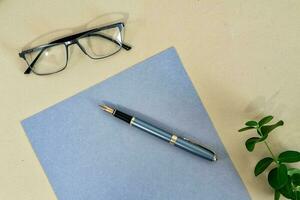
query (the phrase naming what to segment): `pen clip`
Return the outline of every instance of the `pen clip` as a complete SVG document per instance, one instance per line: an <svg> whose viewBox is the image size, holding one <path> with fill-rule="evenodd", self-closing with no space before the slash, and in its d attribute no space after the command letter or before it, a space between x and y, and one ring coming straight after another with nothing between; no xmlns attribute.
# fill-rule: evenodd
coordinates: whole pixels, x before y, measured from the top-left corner
<svg viewBox="0 0 300 200"><path fill-rule="evenodd" d="M191 143L192 144L199 147L200 148L205 149L213 153L215 153L213 151L204 146L203 146L196 142L191 140L184 137L183 138L184 140Z"/></svg>
<svg viewBox="0 0 300 200"><path fill-rule="evenodd" d="M183 138L184 140L193 144L197 146L203 147L202 146L194 141L191 141L191 140L184 137Z"/></svg>

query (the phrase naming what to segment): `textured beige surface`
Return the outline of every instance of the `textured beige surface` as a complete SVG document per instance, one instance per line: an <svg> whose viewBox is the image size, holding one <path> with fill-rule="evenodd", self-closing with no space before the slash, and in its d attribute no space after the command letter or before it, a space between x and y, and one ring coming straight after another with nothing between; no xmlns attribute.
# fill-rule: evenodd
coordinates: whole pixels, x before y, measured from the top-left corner
<svg viewBox="0 0 300 200"><path fill-rule="evenodd" d="M243 144L247 136L236 132L245 120L267 114L272 114L285 121L286 125L271 136L270 141L275 153L287 148L299 150L300 138L299 124L300 114L300 57L300 1L274 1L254 0L250 1L186 0L155 0L149 1L100 0L90 1L68 0L34 1L0 0L0 64L1 68L0 79L1 108L0 117L0 200L48 200L56 198L43 171L37 160L20 124L21 120L78 92L113 75L154 54L171 46L176 48L197 90L200 95L219 134L252 198L257 199L273 199L272 192L266 184L265 174L256 179L252 172L256 162L264 155L269 154L263 146L259 144L260 150L250 154L245 149ZM40 36L55 30L84 26L88 23L106 22L121 17L126 18L128 14L126 41L135 47L129 52L122 52L108 59L98 61L90 60L77 49L73 50L68 69L57 75L47 76L23 75L25 63L16 55L23 47ZM117 14L103 15L116 12L124 12Z"/></svg>

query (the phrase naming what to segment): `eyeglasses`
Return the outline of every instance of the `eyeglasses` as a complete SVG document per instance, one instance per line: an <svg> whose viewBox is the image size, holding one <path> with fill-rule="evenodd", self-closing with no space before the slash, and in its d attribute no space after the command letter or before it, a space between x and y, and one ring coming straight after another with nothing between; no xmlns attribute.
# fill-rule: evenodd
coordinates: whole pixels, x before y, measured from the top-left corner
<svg viewBox="0 0 300 200"><path fill-rule="evenodd" d="M53 41L47 44L42 45L22 51L19 56L25 60L28 66L24 74L28 74L32 72L38 75L48 75L56 73L61 71L65 69L67 65L69 57L68 48L71 45L76 44L82 50L84 54L93 59L100 59L108 57L120 51L122 48L128 51L132 47L123 43L124 31L125 25L121 22L117 23L94 29L78 33L61 38Z"/></svg>

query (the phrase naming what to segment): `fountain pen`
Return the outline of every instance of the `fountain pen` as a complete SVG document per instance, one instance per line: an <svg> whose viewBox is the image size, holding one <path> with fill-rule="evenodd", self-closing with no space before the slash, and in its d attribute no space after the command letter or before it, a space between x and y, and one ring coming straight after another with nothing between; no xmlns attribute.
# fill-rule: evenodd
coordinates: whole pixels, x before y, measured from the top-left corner
<svg viewBox="0 0 300 200"><path fill-rule="evenodd" d="M115 117L120 119L125 122L126 122L132 126L142 130L161 139L166 141L175 146L193 154L211 161L216 161L217 159L216 154L211 150L199 144L190 140L172 133L170 133L155 126L136 117L129 115L114 108L112 108L106 105L98 105L102 108L101 109L109 113Z"/></svg>

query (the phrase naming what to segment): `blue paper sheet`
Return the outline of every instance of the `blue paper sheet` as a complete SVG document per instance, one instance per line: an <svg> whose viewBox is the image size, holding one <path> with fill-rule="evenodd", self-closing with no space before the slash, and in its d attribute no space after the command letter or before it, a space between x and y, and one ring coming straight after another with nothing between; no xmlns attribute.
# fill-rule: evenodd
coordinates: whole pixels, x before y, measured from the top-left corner
<svg viewBox="0 0 300 200"><path fill-rule="evenodd" d="M248 194L212 124L189 78L182 65L174 48L170 48L110 78L24 120L22 124L36 154L59 200L169 200L220 199L241 200L250 199ZM157 124L161 127L186 137L194 139L214 150L218 156L218 162L211 162L193 155L175 147L159 139L130 126L102 111L97 106L101 103L106 103L135 114L139 117Z"/></svg>

